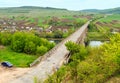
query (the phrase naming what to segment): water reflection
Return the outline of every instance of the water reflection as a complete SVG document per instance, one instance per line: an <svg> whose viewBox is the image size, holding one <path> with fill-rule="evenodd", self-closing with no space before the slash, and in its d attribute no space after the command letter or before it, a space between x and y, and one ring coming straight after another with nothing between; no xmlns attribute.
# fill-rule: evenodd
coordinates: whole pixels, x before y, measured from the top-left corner
<svg viewBox="0 0 120 83"><path fill-rule="evenodd" d="M93 47L97 47L104 43L105 42L97 41L90 41L89 46Z"/></svg>
<svg viewBox="0 0 120 83"><path fill-rule="evenodd" d="M59 40L55 39L50 39L49 42L53 42L57 44L61 42L63 40L57 39Z"/></svg>

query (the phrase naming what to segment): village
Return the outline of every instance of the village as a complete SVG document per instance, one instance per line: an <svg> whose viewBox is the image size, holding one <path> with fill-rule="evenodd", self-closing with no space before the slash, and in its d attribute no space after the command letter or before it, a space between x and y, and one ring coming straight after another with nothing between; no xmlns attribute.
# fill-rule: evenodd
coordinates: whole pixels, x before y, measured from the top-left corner
<svg viewBox="0 0 120 83"><path fill-rule="evenodd" d="M0 32L5 32L6 31L10 32L23 31L30 31L45 32L50 32L50 33L56 30L58 30L64 32L68 32L69 26L72 26L70 25L69 25L61 27L63 25L59 26L56 26L52 24L47 27L48 28L40 27L37 22L32 22L32 23L28 21L22 20L17 20L6 18L0 18ZM43 24L45 25L47 23L44 22ZM62 21L65 22L65 21L66 20ZM57 21L56 19L55 21ZM66 21L68 21L67 19Z"/></svg>

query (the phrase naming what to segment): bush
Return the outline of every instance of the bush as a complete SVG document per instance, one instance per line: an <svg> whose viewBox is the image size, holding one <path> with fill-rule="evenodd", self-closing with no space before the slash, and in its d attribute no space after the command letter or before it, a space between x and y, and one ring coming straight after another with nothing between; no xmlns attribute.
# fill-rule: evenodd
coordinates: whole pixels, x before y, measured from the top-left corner
<svg viewBox="0 0 120 83"><path fill-rule="evenodd" d="M118 72L119 72L120 68L120 46L119 48L120 44L120 34L116 34L114 35L110 38L110 42L109 43L105 43L105 44L98 48L92 48L86 49L83 47L82 47L79 45L72 42L70 42L66 43L67 49L72 52L71 59L70 57L71 61L65 66L65 68L67 72L68 75L69 73L69 80L67 75L66 77L66 74L63 74L63 78L65 75L65 79L67 79L66 83L67 82L74 83L103 83L109 78L114 75ZM90 55L87 58L86 55ZM60 79L60 77L59 77L55 79ZM65 80L60 81L62 82ZM54 80L53 82L55 82ZM88 53L89 51L89 54ZM52 77L51 78L52 80Z"/></svg>
<svg viewBox="0 0 120 83"><path fill-rule="evenodd" d="M35 53L36 49L36 45L31 41L30 42L26 42L24 49L24 52L28 54L30 54Z"/></svg>
<svg viewBox="0 0 120 83"><path fill-rule="evenodd" d="M19 52L24 52L30 54L35 54L37 52L38 54L39 50L41 54L44 54L46 52L53 47L54 47L53 43L51 43L47 40L43 38L40 38L31 33L20 32L16 32L13 36L12 38L12 42L11 46L14 51ZM40 46L40 48L38 51L37 45L38 46ZM43 47L43 50L41 50L42 49ZM41 52L43 51L43 53Z"/></svg>
<svg viewBox="0 0 120 83"><path fill-rule="evenodd" d="M42 45L43 46L37 46L37 49L36 54L41 55L42 55L48 51L47 47L46 47Z"/></svg>
<svg viewBox="0 0 120 83"><path fill-rule="evenodd" d="M10 45L11 41L11 35L13 34L5 32L4 33L0 33L0 44L5 45Z"/></svg>

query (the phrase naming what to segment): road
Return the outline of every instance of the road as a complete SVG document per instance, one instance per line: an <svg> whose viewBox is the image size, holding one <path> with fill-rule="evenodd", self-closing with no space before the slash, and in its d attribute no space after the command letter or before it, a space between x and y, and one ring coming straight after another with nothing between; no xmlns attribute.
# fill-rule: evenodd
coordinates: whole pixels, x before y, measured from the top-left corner
<svg viewBox="0 0 120 83"><path fill-rule="evenodd" d="M62 44L52 53L50 57L49 57L45 60L40 63L36 66L34 67L29 71L22 75L22 76L11 80L10 83L34 83L34 78L37 78L41 80L42 81L44 81L48 76L49 75L53 74L56 68L56 67L60 67L62 64L64 60L66 54L70 53L69 52L66 48L64 44L68 41L71 41L76 42L77 40L82 34L88 25L90 23L88 22L84 25L78 30L62 42Z"/></svg>

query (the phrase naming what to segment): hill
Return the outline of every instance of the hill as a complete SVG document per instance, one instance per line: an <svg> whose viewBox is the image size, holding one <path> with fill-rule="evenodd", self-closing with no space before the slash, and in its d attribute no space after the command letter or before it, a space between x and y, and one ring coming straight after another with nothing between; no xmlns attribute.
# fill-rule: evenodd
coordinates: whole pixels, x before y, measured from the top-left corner
<svg viewBox="0 0 120 83"><path fill-rule="evenodd" d="M95 13L101 10L95 9L84 9L86 10L81 10L81 12L86 12L91 13Z"/></svg>
<svg viewBox="0 0 120 83"><path fill-rule="evenodd" d="M0 8L0 14L1 18L3 16L22 16L20 15L24 16L22 15L35 17L38 16L42 17L46 16L44 17L49 16L58 16L73 15L80 15L80 11L70 11L66 9L55 8L49 7L43 7L29 6L24 6L20 7L12 7L4 8Z"/></svg>
<svg viewBox="0 0 120 83"><path fill-rule="evenodd" d="M105 9L104 10L92 9L81 10L81 12L93 13L97 13L108 14L120 14L120 7L116 7L118 8Z"/></svg>

